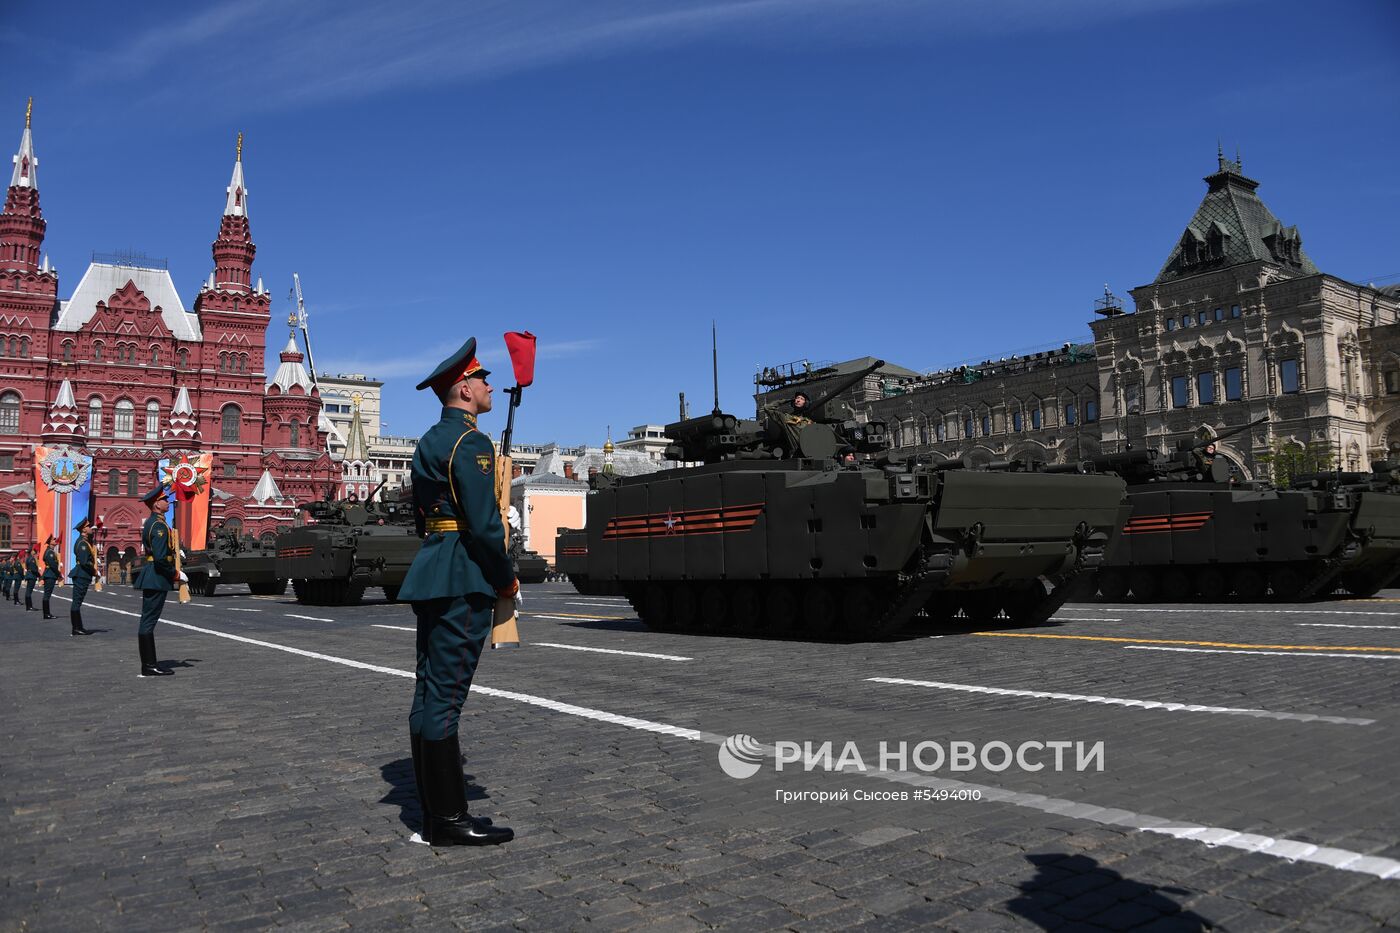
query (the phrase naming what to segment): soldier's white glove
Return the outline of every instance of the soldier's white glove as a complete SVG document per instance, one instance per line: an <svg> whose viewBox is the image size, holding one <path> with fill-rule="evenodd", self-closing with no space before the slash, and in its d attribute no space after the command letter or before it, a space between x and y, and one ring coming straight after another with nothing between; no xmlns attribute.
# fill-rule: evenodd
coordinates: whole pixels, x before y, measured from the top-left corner
<svg viewBox="0 0 1400 933"><path fill-rule="evenodd" d="M178 575L180 583L188 583L188 578L186 574L181 570Z"/></svg>

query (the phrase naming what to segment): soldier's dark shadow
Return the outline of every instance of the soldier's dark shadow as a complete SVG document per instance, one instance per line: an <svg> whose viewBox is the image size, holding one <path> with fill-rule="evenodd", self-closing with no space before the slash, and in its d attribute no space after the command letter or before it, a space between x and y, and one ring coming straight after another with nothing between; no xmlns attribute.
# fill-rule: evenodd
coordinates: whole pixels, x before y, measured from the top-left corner
<svg viewBox="0 0 1400 933"><path fill-rule="evenodd" d="M381 765L381 775L390 788L378 803L398 806L400 822L412 832L422 832L422 813L418 799L412 757L405 757ZM477 802L489 799L489 795L477 785L472 774L464 772L464 778L469 811L475 811Z"/></svg>
<svg viewBox="0 0 1400 933"><path fill-rule="evenodd" d="M199 663L203 663L202 659L196 658L187 658L178 660L172 659L158 659L156 664L169 668L192 668Z"/></svg>
<svg viewBox="0 0 1400 933"><path fill-rule="evenodd" d="M1092 930L1133 928L1167 918L1168 928L1176 933L1196 933L1214 929L1214 923L1192 911L1186 910L1171 896L1191 895L1189 890L1173 887L1160 887L1129 879L1082 854L1042 853L1025 856L1038 871L1033 878L1020 884L1021 895L1006 902L1010 911L1047 930Z"/></svg>
<svg viewBox="0 0 1400 933"><path fill-rule="evenodd" d="M643 632L647 630L646 626L638 619L611 620L605 619L572 621L561 623L562 625L584 629L602 631Z"/></svg>

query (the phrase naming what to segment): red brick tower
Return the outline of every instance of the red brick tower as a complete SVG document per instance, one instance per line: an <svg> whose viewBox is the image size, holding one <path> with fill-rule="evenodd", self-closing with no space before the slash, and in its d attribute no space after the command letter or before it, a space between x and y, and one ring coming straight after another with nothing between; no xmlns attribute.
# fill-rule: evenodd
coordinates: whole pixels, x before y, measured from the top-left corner
<svg viewBox="0 0 1400 933"><path fill-rule="evenodd" d="M243 138L240 133L235 162L217 237L212 246L215 269L193 304L202 330L200 382L195 393L199 406L195 414L205 442L218 446L213 479L218 488L240 497L249 495L261 474L265 336L270 318L270 297L260 282L252 286L252 264L256 248L250 236L247 193L241 159Z"/></svg>

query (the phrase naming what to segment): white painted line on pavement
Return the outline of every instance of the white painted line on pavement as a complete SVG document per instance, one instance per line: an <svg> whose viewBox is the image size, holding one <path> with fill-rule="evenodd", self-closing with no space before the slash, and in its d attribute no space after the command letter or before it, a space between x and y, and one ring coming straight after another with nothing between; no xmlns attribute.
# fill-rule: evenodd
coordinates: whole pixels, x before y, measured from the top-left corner
<svg viewBox="0 0 1400 933"><path fill-rule="evenodd" d="M416 632L417 631L416 627L390 625L384 624L372 624L372 627L395 630Z"/></svg>
<svg viewBox="0 0 1400 933"><path fill-rule="evenodd" d="M1284 656L1298 658L1318 657L1387 660L1400 660L1400 655L1370 654L1309 651L1305 652L1295 651L1277 651L1250 649L1225 649L1187 648L1141 645L1128 645L1124 648L1131 650L1147 650L1198 653L1216 653L1238 655L1263 655Z"/></svg>
<svg viewBox="0 0 1400 933"><path fill-rule="evenodd" d="M1337 615L1352 616L1379 616L1394 617L1400 615L1400 611L1378 612L1341 610L1285 609L1240 609L1205 607L1185 608L1139 607L1117 606L1102 608L1084 605L1077 605L1074 611L1133 612L1172 613L1186 613L1198 615L1237 614L1263 615L1272 614Z"/></svg>
<svg viewBox="0 0 1400 933"><path fill-rule="evenodd" d="M1151 710L1179 711L1237 715L1284 720L1355 725L1370 725L1376 721L1371 719L1280 712L1254 708L1229 708L1174 702L1141 700L1112 697L990 687L942 682L882 677L873 677L866 680L880 683L915 686L982 694L1061 700L1123 706Z"/></svg>
<svg viewBox="0 0 1400 933"><path fill-rule="evenodd" d="M603 601L565 601L564 605L615 608L631 605L626 599L621 600Z"/></svg>
<svg viewBox="0 0 1400 933"><path fill-rule="evenodd" d="M680 661L689 661L695 658L665 654L579 646L554 643L531 642L529 643L536 646L551 647L581 651L669 660Z"/></svg>
<svg viewBox="0 0 1400 933"><path fill-rule="evenodd" d="M1123 621L1119 618L1113 617L1071 617L1053 616L1050 621L1053 622L1116 622Z"/></svg>
<svg viewBox="0 0 1400 933"><path fill-rule="evenodd" d="M880 770L859 773L892 782L936 789L979 791L984 799L1074 819L1162 834L1211 846L1223 846L1291 861L1304 861L1385 879L1400 877L1400 861L1337 848L1316 846L1308 843L1171 820L1162 817L1028 793L902 771ZM622 715L531 695L473 685L474 693L510 700L583 718L720 746L728 740L725 736ZM173 621L164 621L169 625L218 637L355 668L413 680L415 673L291 647ZM90 607L136 617L140 614L88 602ZM775 756L774 746L763 746L766 755Z"/></svg>
<svg viewBox="0 0 1400 933"><path fill-rule="evenodd" d="M526 612L521 615L533 618L571 622L590 621L602 621L627 620L631 617L577 615L555 615Z"/></svg>
<svg viewBox="0 0 1400 933"><path fill-rule="evenodd" d="M333 622L337 620L326 618L308 616L289 613L283 613L287 617L311 621L328 622Z"/></svg>
<svg viewBox="0 0 1400 933"><path fill-rule="evenodd" d="M1294 623L1295 625L1309 627L1328 627L1354 629L1369 629L1400 630L1400 626L1388 625L1363 624L1357 625L1342 623Z"/></svg>
<svg viewBox="0 0 1400 933"><path fill-rule="evenodd" d="M264 611L260 609L248 608L231 607L227 607L229 611L240 612L259 612Z"/></svg>
<svg viewBox="0 0 1400 933"><path fill-rule="evenodd" d="M194 606L204 608L216 608L211 604L206 604L194 603L192 602L187 605Z"/></svg>

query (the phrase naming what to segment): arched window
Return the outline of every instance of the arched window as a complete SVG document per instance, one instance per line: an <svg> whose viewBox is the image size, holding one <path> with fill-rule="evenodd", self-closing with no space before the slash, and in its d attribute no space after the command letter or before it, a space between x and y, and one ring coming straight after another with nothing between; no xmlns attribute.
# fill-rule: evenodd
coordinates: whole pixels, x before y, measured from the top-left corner
<svg viewBox="0 0 1400 933"><path fill-rule="evenodd" d="M275 532L268 531L263 533L260 537L260 543L263 549L271 549L275 547L277 536Z"/></svg>
<svg viewBox="0 0 1400 933"><path fill-rule="evenodd" d="M19 430L21 397L16 391L6 391L0 398L0 434L18 434Z"/></svg>
<svg viewBox="0 0 1400 933"><path fill-rule="evenodd" d="M230 517L224 523L224 531L241 536L242 530L242 523L240 518L234 517Z"/></svg>
<svg viewBox="0 0 1400 933"><path fill-rule="evenodd" d="M102 363L102 341L99 340L92 345L92 357L94 362Z"/></svg>
<svg viewBox="0 0 1400 933"><path fill-rule="evenodd" d="M26 336L21 338L20 345L20 355L23 359L29 357L30 351L30 338Z"/></svg>
<svg viewBox="0 0 1400 933"><path fill-rule="evenodd" d="M64 341L62 345L62 360L65 362L71 362L73 359L73 345L72 341Z"/></svg>
<svg viewBox="0 0 1400 933"><path fill-rule="evenodd" d="M189 359L188 349L180 348L177 353L177 368L184 369L188 367Z"/></svg>
<svg viewBox="0 0 1400 933"><path fill-rule="evenodd" d="M964 438L971 438L975 436L974 429L974 420L969 412L964 419Z"/></svg>
<svg viewBox="0 0 1400 933"><path fill-rule="evenodd" d="M223 407L221 414L221 442L238 444L240 440L240 419L241 413L237 405L229 404Z"/></svg>
<svg viewBox="0 0 1400 933"><path fill-rule="evenodd" d="M8 337L8 356L13 357L18 356L18 340L15 336Z"/></svg>
<svg viewBox="0 0 1400 933"><path fill-rule="evenodd" d="M941 442L945 440L945 426L941 420L935 424L935 436L937 441Z"/></svg>
<svg viewBox="0 0 1400 933"><path fill-rule="evenodd" d="M133 438L134 424L134 404L128 399L121 399L116 403L114 421L113 436L117 439L129 440Z"/></svg>
<svg viewBox="0 0 1400 933"><path fill-rule="evenodd" d="M127 495L132 496L140 495L139 484L139 476L138 471L133 469L127 472L126 481L126 489Z"/></svg>
<svg viewBox="0 0 1400 933"><path fill-rule="evenodd" d="M157 438L159 433L159 404L154 399L147 402L145 409L145 435L148 440L153 440Z"/></svg>
<svg viewBox="0 0 1400 933"><path fill-rule="evenodd" d="M1030 415L1031 428L1034 430L1039 430L1042 425L1042 418L1039 406L1031 408Z"/></svg>
<svg viewBox="0 0 1400 933"><path fill-rule="evenodd" d="M294 419L290 423L290 446L294 448L299 447L300 441L300 423Z"/></svg>
<svg viewBox="0 0 1400 933"><path fill-rule="evenodd" d="M227 353L220 352L218 359L218 370L221 372L226 371L227 367Z"/></svg>
<svg viewBox="0 0 1400 933"><path fill-rule="evenodd" d="M108 476L108 492L111 496L120 494L120 483L121 479L119 470L115 469L110 469Z"/></svg>
<svg viewBox="0 0 1400 933"><path fill-rule="evenodd" d="M96 397L92 397L89 402L88 425L87 433L90 438L95 438L100 437L102 422L102 402L100 398Z"/></svg>
<svg viewBox="0 0 1400 933"><path fill-rule="evenodd" d="M159 365L159 348L153 345L150 349L150 365Z"/></svg>
<svg viewBox="0 0 1400 933"><path fill-rule="evenodd" d="M4 513L0 513L0 549L7 549L11 547L11 520L9 515Z"/></svg>

